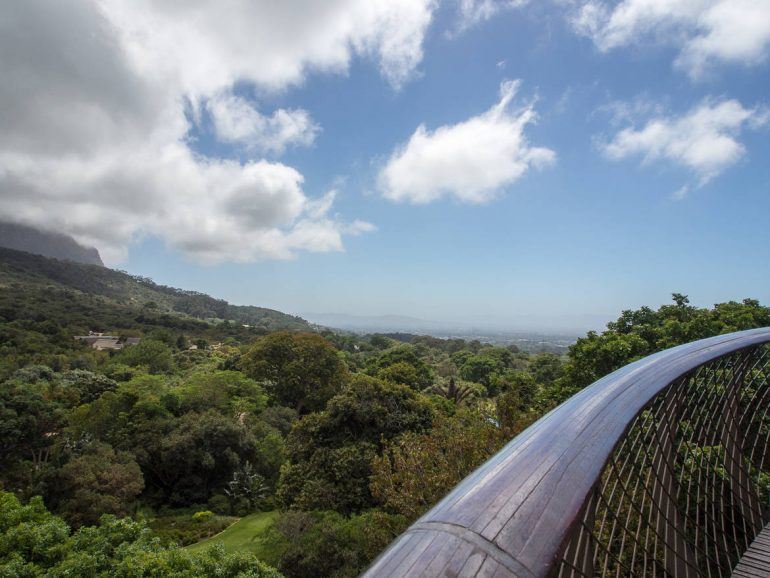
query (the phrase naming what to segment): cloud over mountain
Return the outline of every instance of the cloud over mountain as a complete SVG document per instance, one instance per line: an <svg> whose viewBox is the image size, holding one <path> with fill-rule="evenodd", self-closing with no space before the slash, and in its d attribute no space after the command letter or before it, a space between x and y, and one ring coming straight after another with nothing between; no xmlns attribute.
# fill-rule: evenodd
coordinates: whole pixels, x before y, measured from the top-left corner
<svg viewBox="0 0 770 578"><path fill-rule="evenodd" d="M253 104L231 93L238 82L266 90L279 90L302 83L310 72L344 73L355 56L375 60L384 78L397 89L409 80L422 58L422 40L435 8L433 0L235 1L225 11L217 1L159 2L148 0L67 0L55 3L33 0L7 5L0 23L0 67L5 75L0 87L0 217L73 235L79 241L98 246L109 263L123 258L132 239L145 234L157 235L195 259L210 261L291 258L299 251L342 250L342 236L371 229L359 220L350 225L333 216L328 202L323 212L303 190L303 175L279 161L255 158L243 162L201 156L192 150L188 137L205 110L212 116L216 138L256 151L278 155L287 147L312 145L319 129L308 112L302 109L259 112Z"/></svg>

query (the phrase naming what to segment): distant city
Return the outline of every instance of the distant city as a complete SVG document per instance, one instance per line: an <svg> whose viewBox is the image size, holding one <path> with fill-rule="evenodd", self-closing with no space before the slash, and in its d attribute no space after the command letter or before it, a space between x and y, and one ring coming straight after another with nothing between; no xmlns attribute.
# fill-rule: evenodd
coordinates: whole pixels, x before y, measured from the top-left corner
<svg viewBox="0 0 770 578"><path fill-rule="evenodd" d="M392 335L402 333L406 335L429 335L440 338L451 339L477 340L481 342L499 345L515 345L524 351L537 352L546 351L556 353L565 353L570 345L579 337L585 334L585 330L517 329L505 328L503 323L481 322L477 325L459 322L443 322L396 315L370 316L361 316L338 314L303 313L302 317L315 324L360 334L379 333Z"/></svg>

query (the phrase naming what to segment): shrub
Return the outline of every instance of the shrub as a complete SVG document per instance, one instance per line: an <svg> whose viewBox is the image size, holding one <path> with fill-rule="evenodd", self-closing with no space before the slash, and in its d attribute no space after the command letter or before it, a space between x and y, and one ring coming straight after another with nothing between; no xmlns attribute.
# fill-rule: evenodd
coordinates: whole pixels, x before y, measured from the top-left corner
<svg viewBox="0 0 770 578"><path fill-rule="evenodd" d="M195 513L192 517L193 521L200 523L210 522L214 516L214 512L207 510L205 511L199 511Z"/></svg>

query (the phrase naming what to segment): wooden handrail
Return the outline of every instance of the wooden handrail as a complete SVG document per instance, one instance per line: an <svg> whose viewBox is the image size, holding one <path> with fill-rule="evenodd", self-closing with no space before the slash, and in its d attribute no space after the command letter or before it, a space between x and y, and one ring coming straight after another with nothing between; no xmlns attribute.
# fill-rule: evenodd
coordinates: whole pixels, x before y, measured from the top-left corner
<svg viewBox="0 0 770 578"><path fill-rule="evenodd" d="M450 493L395 540L363 574L368 577L488 575L527 578L554 576L558 573L569 541L574 538L577 527L587 519L586 511L609 459L641 412L669 386L705 364L742 350L770 342L770 327L723 335L694 342L654 354L624 367L590 385L550 412L510 442L500 451L455 487Z"/></svg>

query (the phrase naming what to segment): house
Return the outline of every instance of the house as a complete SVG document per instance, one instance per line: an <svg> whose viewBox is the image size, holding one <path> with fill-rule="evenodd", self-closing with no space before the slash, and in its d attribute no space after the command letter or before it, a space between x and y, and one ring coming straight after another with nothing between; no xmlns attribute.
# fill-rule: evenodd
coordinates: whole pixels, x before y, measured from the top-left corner
<svg viewBox="0 0 770 578"><path fill-rule="evenodd" d="M100 338L95 341L91 344L91 347L99 351L108 350L113 350L118 351L123 348L123 344L118 341L120 340L116 337L112 337L108 338Z"/></svg>
<svg viewBox="0 0 770 578"><path fill-rule="evenodd" d="M74 339L86 342L91 347L99 351L108 350L119 351L125 346L137 345L142 339L138 337L129 337L122 340L120 336L106 335L102 333L89 332L89 335L74 336Z"/></svg>
<svg viewBox="0 0 770 578"><path fill-rule="evenodd" d="M74 339L86 342L89 346L94 347L95 343L101 340L113 340L118 341L119 337L115 336L107 335L100 333L89 332L89 335L74 336Z"/></svg>

